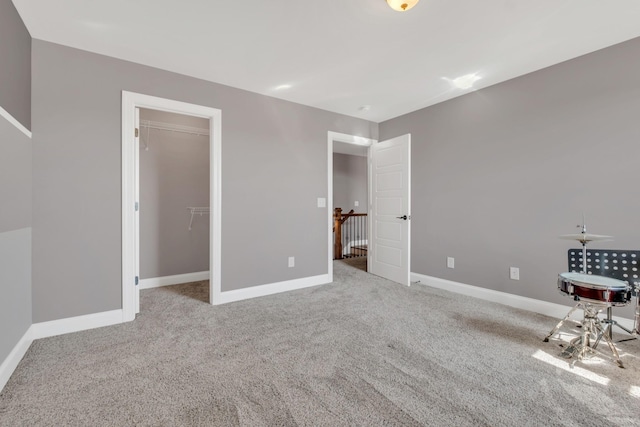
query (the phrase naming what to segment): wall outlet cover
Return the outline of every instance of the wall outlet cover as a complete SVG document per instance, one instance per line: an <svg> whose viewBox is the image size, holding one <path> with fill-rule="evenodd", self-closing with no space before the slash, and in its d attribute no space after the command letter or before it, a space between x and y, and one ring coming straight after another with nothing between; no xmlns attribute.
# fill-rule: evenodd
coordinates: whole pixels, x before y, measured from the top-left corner
<svg viewBox="0 0 640 427"><path fill-rule="evenodd" d="M447 257L447 267L452 269L455 268L455 259L452 257Z"/></svg>

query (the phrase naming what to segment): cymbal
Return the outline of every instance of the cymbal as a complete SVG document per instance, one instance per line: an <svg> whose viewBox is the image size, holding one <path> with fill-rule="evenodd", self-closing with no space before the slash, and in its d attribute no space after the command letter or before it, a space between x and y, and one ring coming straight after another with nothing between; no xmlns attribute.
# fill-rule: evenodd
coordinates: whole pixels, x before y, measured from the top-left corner
<svg viewBox="0 0 640 427"><path fill-rule="evenodd" d="M604 235L600 235L585 233L577 233L575 234L568 234L559 236L560 239L571 240L576 240L580 242L585 243L592 241L599 241L612 240L613 236Z"/></svg>

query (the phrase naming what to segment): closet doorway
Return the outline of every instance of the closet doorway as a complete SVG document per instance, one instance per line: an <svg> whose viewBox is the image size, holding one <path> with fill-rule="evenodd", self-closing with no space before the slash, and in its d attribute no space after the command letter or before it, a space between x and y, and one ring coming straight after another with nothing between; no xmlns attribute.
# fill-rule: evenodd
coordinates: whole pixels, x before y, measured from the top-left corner
<svg viewBox="0 0 640 427"><path fill-rule="evenodd" d="M209 119L156 110L141 108L139 112L139 230L139 289L144 289L209 280L210 262L209 248L210 226L209 222L210 206ZM194 297L209 302L208 292Z"/></svg>
<svg viewBox="0 0 640 427"><path fill-rule="evenodd" d="M122 106L122 289L123 321L134 320L139 308L139 289L209 279L209 303L214 304L220 300L221 260L221 111L213 108L123 91Z"/></svg>

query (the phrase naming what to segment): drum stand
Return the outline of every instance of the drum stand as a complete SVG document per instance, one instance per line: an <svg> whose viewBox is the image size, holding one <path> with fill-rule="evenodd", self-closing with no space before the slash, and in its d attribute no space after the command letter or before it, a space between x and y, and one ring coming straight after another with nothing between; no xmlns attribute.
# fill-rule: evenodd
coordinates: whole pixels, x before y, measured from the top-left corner
<svg viewBox="0 0 640 427"><path fill-rule="evenodd" d="M584 317L581 323L582 335L570 341L570 345L561 353L565 358L570 358L576 355L578 360L582 360L587 352L594 353L597 346L602 338L604 338L613 354L619 367L624 368L618 352L613 343L609 335L611 330L612 324L601 320L597 314L605 307L579 301L568 313L551 331L544 339L543 342L548 342L550 337L555 334L577 309L583 309ZM593 345L590 344L593 340Z"/></svg>
<svg viewBox="0 0 640 427"><path fill-rule="evenodd" d="M588 303L584 304L580 302L571 310L570 315L577 307L582 306L584 313L584 318L582 322L582 335L570 341L570 345L560 354L565 357L570 358L576 355L578 360L582 360L587 353L596 353L595 349L602 338L604 338L612 353L619 367L624 368L618 352L609 335L611 331L612 324L601 321L597 314L605 307L595 305ZM560 326L568 317L568 316L560 322ZM548 341L548 337L546 337L544 342ZM595 340L593 345L591 345L592 340ZM603 323L606 325L603 329Z"/></svg>
<svg viewBox="0 0 640 427"><path fill-rule="evenodd" d="M555 334L561 328L565 321L567 321L576 310L580 308L583 308L583 304L582 302L578 302L567 314L549 333L543 340L543 342L549 342L549 338Z"/></svg>
<svg viewBox="0 0 640 427"><path fill-rule="evenodd" d="M601 322L608 324L608 337L612 340L612 332L613 326L616 326L623 330L629 334L634 335L632 338L626 339L624 341L630 340L637 339L637 333L638 335L637 327L633 330L628 329L620 324L615 320L612 319L612 307L607 307L606 318ZM636 311L636 318L638 315ZM637 325L637 320L636 323Z"/></svg>

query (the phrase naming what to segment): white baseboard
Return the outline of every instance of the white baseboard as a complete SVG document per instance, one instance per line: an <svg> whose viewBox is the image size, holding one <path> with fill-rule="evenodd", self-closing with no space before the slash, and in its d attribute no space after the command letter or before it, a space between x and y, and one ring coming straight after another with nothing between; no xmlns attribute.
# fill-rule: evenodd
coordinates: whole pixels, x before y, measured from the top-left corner
<svg viewBox="0 0 640 427"><path fill-rule="evenodd" d="M10 353L0 365L0 392L1 392L27 351L33 340L32 335L32 327L30 327L16 345Z"/></svg>
<svg viewBox="0 0 640 427"><path fill-rule="evenodd" d="M32 334L32 340L75 332L123 323L123 309L115 310L74 317L32 324L31 328Z"/></svg>
<svg viewBox="0 0 640 427"><path fill-rule="evenodd" d="M59 335L123 323L123 310L119 309L110 311L68 318L32 324L11 352L0 366L0 391L2 390L13 373L33 341L37 339Z"/></svg>
<svg viewBox="0 0 640 427"><path fill-rule="evenodd" d="M526 310L556 318L564 318L572 306L553 303L480 287L461 283L416 273L411 273L411 282L417 282L424 285L457 293ZM634 320L615 316L612 318L623 326L629 329L633 329L634 325Z"/></svg>
<svg viewBox="0 0 640 427"><path fill-rule="evenodd" d="M203 271L201 272L190 273L154 278L144 279L140 280L139 286L141 290L146 289L154 288L198 281L209 280L210 276L209 271Z"/></svg>
<svg viewBox="0 0 640 427"><path fill-rule="evenodd" d="M221 292L214 302L215 305L238 301L258 297L294 290L330 283L329 274L314 276L304 278L285 281L262 285L236 290Z"/></svg>

